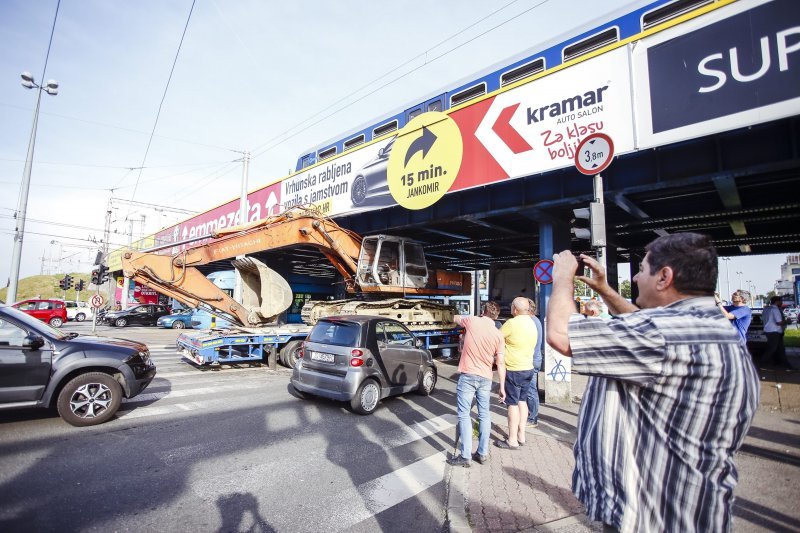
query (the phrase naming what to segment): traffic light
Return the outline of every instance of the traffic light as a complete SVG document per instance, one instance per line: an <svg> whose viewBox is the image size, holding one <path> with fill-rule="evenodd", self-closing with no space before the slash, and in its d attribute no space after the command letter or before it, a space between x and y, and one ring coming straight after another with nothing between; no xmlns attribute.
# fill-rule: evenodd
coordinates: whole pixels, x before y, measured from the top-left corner
<svg viewBox="0 0 800 533"><path fill-rule="evenodd" d="M100 280L101 284L107 282L109 278L108 269L108 267L104 265L99 265L100 273L99 271Z"/></svg>
<svg viewBox="0 0 800 533"><path fill-rule="evenodd" d="M578 239L589 239L591 245L597 247L602 246L606 246L606 232L604 210L603 205L598 202L591 202L588 208L581 208L572 210L576 220L588 220L588 227L574 227L570 230Z"/></svg>
<svg viewBox="0 0 800 533"><path fill-rule="evenodd" d="M68 274L64 276L65 290L70 290L73 286L74 281L72 277Z"/></svg>
<svg viewBox="0 0 800 533"><path fill-rule="evenodd" d="M108 267L101 264L92 270L91 277L91 283L98 286L104 283L109 280Z"/></svg>
<svg viewBox="0 0 800 533"><path fill-rule="evenodd" d="M82 279L80 279L75 286L75 288L76 292L80 292L84 290L86 286L86 282Z"/></svg>
<svg viewBox="0 0 800 533"><path fill-rule="evenodd" d="M66 277L59 280L58 285L61 290L67 290L66 279Z"/></svg>

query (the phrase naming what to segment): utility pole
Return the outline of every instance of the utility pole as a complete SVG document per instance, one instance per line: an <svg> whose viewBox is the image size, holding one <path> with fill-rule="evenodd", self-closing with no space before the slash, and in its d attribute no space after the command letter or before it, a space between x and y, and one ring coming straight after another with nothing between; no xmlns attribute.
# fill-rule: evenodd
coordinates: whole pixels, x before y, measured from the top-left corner
<svg viewBox="0 0 800 533"><path fill-rule="evenodd" d="M243 164L243 168L241 189L239 217L239 225L245 225L248 221L248 204L247 200L248 194L249 165L250 151L244 151L242 160ZM233 299L241 304L243 299L242 293L243 289L243 283L241 275L236 269L235 278L234 294ZM238 260L245 256L237 256Z"/></svg>

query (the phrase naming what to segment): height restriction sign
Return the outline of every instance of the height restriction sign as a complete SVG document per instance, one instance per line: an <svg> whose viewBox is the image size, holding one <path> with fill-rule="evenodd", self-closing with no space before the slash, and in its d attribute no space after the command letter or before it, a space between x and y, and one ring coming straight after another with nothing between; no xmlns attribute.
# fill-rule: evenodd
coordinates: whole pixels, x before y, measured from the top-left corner
<svg viewBox="0 0 800 533"><path fill-rule="evenodd" d="M601 133L595 133L588 136L581 142L576 150L575 159L575 165L578 171L586 175L596 175L606 169L611 162L614 154L614 146L612 140L608 135Z"/></svg>

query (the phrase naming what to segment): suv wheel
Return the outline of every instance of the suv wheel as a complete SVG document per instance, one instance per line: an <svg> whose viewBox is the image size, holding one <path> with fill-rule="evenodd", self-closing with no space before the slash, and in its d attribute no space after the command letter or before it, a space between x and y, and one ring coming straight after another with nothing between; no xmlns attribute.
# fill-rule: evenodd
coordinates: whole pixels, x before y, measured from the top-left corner
<svg viewBox="0 0 800 533"><path fill-rule="evenodd" d="M61 318L57 317L54 317L49 320L49 325L55 328L58 328L62 326L64 322Z"/></svg>
<svg viewBox="0 0 800 533"><path fill-rule="evenodd" d="M82 322L86 317L84 313L79 313L75 316L75 320L78 322Z"/></svg>
<svg viewBox="0 0 800 533"><path fill-rule="evenodd" d="M123 327L127 325L127 320L124 318L119 318L115 320L114 325L118 327Z"/></svg>
<svg viewBox="0 0 800 533"><path fill-rule="evenodd" d="M354 412L363 415L367 415L371 414L376 410L380 397L381 392L379 384L374 379L366 379L359 387L355 395L351 400L351 407Z"/></svg>
<svg viewBox="0 0 800 533"><path fill-rule="evenodd" d="M437 379L436 373L433 368L429 367L424 370L424 371L420 378L419 385L417 392L422 395L426 396L431 394L434 390Z"/></svg>
<svg viewBox="0 0 800 533"><path fill-rule="evenodd" d="M184 323L180 320L175 320L172 324L172 329L183 329L186 327Z"/></svg>
<svg viewBox="0 0 800 533"><path fill-rule="evenodd" d="M119 383L107 374L100 372L91 372L77 376L67 383L58 395L57 408L60 416L69 424L80 427L100 424L110 419L117 411L121 403L122 391Z"/></svg>
<svg viewBox="0 0 800 533"><path fill-rule="evenodd" d="M302 347L302 341L297 340L288 342L280 352L280 362L289 368L293 368L299 358L299 352Z"/></svg>

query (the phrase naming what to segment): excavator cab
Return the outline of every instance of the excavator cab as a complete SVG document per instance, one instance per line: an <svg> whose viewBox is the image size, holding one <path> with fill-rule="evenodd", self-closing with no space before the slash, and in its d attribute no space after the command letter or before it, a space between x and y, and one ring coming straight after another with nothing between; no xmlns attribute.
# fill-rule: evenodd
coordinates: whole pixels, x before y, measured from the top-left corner
<svg viewBox="0 0 800 533"><path fill-rule="evenodd" d="M363 287L410 288L414 287L419 288L425 287L428 279L428 273L423 250L421 244L397 237L381 235L370 237L365 237L362 242L358 263L357 280L358 284Z"/></svg>

